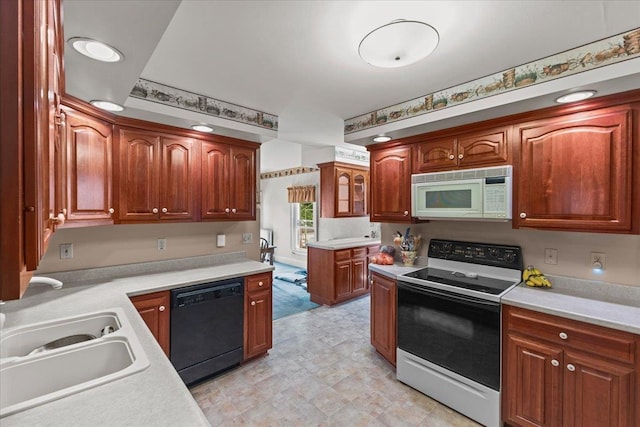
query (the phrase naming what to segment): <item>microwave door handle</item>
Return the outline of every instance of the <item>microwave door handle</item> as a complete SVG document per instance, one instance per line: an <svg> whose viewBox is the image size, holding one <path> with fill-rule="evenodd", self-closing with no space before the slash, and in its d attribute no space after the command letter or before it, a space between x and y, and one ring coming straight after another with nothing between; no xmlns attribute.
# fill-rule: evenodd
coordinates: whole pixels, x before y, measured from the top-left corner
<svg viewBox="0 0 640 427"><path fill-rule="evenodd" d="M406 282L400 282L399 285L412 291L426 295L430 295L446 299L454 300L468 305L483 306L500 309L500 304L495 302L482 300L460 294L456 294L447 292L443 292L433 288L427 288L419 286L416 286Z"/></svg>

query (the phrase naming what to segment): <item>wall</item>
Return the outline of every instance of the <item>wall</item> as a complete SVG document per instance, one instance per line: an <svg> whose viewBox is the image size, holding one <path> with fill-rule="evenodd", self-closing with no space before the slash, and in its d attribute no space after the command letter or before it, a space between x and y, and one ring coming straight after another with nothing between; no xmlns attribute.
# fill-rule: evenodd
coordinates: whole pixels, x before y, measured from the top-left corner
<svg viewBox="0 0 640 427"><path fill-rule="evenodd" d="M38 268L36 274L43 274L49 272L64 271L170 259L238 251L246 251L249 259L259 260L259 221L239 221L237 222L217 222L125 225L118 225L63 229L59 230L55 233L49 248ZM73 243L74 259L59 260L59 245L63 243ZM226 245L222 248L216 248L216 237L217 233L224 233L226 237ZM167 238L167 250L157 251L157 238ZM242 233L253 233L253 244L242 244Z"/></svg>
<svg viewBox="0 0 640 427"><path fill-rule="evenodd" d="M432 238L440 238L466 241L518 245L522 248L525 265L533 264L545 273L594 280L631 285L640 286L640 235L621 235L594 233L563 232L521 229L513 230L510 223L438 221L428 223L411 225L411 234L422 235L423 243L418 254L422 260L426 260L428 240ZM589 264L591 252L601 252L606 254L606 270L600 274L594 273ZM404 233L408 225L398 224L382 224L382 244L392 244L393 234L397 229ZM544 248L553 248L558 250L558 265L544 264Z"/></svg>

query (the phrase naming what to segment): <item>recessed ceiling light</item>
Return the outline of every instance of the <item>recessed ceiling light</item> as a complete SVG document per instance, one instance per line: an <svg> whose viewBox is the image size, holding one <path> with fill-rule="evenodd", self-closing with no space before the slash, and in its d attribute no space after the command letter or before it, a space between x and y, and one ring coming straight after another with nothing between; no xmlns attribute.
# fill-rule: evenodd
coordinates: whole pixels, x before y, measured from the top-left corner
<svg viewBox="0 0 640 427"><path fill-rule="evenodd" d="M382 135L380 135L373 138L374 143L375 142L387 142L391 140L391 137Z"/></svg>
<svg viewBox="0 0 640 427"><path fill-rule="evenodd" d="M209 132L207 133L213 132L213 128L209 126L205 125L191 125L192 129L202 132Z"/></svg>
<svg viewBox="0 0 640 427"><path fill-rule="evenodd" d="M586 91L581 91L568 94L560 97L555 100L555 102L560 103L568 103L580 101L591 97L597 93L593 90L588 90Z"/></svg>
<svg viewBox="0 0 640 427"><path fill-rule="evenodd" d="M359 54L364 61L377 67L388 68L401 67L415 63L431 54L437 46L439 41L438 32L431 26L423 22L404 20L396 20L390 23L374 29L363 38L358 48Z"/></svg>
<svg viewBox="0 0 640 427"><path fill-rule="evenodd" d="M124 55L114 48L104 43L92 39L79 37L68 39L68 42L75 50L84 55L93 59L105 62L118 62L124 60Z"/></svg>
<svg viewBox="0 0 640 427"><path fill-rule="evenodd" d="M112 112L116 112L123 111L124 107L118 104L109 101L99 100L94 100L90 101L90 103L98 108L108 111Z"/></svg>

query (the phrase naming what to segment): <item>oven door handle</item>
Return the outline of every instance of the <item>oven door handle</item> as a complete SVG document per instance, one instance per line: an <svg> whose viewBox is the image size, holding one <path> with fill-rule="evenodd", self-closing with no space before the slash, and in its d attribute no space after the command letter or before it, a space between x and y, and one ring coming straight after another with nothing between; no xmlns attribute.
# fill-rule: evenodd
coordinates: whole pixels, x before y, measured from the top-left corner
<svg viewBox="0 0 640 427"><path fill-rule="evenodd" d="M491 301L487 301L461 294L456 294L432 288L426 288L421 286L417 286L407 282L398 282L398 287L403 287L412 292L417 292L426 295L433 295L445 299L454 300L468 305L483 306L494 309L498 311L500 310L500 303Z"/></svg>

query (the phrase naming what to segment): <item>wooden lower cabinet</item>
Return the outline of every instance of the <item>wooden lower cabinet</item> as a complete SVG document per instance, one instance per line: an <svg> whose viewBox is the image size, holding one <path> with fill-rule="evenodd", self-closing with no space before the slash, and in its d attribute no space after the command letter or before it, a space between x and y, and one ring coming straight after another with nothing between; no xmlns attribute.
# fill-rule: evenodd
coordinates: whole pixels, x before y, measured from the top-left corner
<svg viewBox="0 0 640 427"><path fill-rule="evenodd" d="M397 285L395 280L376 273L371 273L371 343L378 352L395 367L396 363L396 354L397 320L396 316L397 294Z"/></svg>
<svg viewBox="0 0 640 427"><path fill-rule="evenodd" d="M307 285L311 301L319 304L332 305L369 293L368 272L368 261L372 250L378 250L379 244L359 247L349 248L336 250L308 247L308 281Z"/></svg>
<svg viewBox="0 0 640 427"><path fill-rule="evenodd" d="M272 273L268 272L245 277L244 338L244 361L265 354L272 346Z"/></svg>
<svg viewBox="0 0 640 427"><path fill-rule="evenodd" d="M639 354L640 339L637 335L514 307L506 306L503 311L504 349L502 404L504 421L511 426L580 427L594 426L629 427L640 425L640 358Z"/></svg>
<svg viewBox="0 0 640 427"><path fill-rule="evenodd" d="M162 291L131 297L130 299L140 315L156 339L167 356L169 358L170 344L170 291Z"/></svg>

